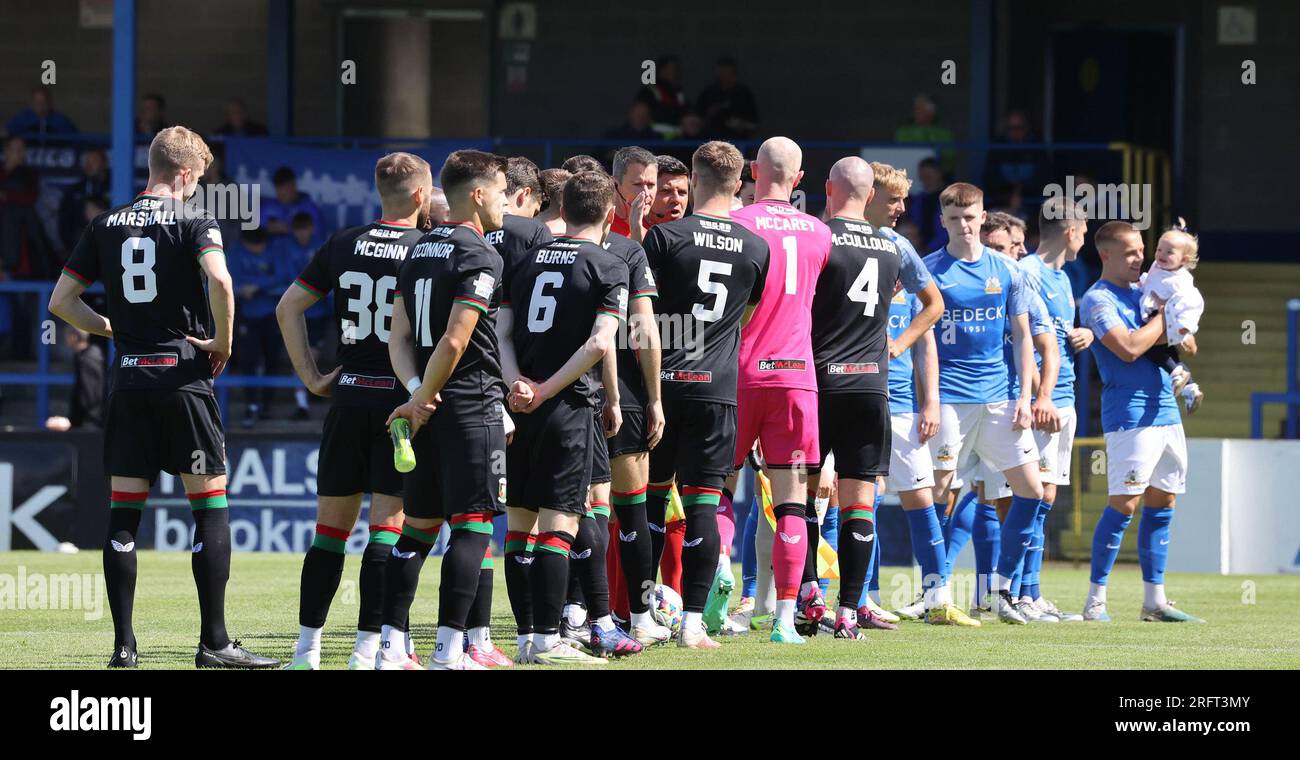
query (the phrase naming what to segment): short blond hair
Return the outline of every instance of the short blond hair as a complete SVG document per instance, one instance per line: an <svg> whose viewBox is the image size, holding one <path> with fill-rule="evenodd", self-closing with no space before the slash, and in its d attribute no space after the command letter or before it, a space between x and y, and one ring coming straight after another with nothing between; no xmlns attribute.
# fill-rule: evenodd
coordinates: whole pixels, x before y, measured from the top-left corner
<svg viewBox="0 0 1300 760"><path fill-rule="evenodd" d="M880 162L870 162L875 177L874 182L875 187L882 188L893 194L904 196L909 195L912 180L908 178L906 170L899 169L891 165Z"/></svg>
<svg viewBox="0 0 1300 760"><path fill-rule="evenodd" d="M1181 237L1183 243L1185 260L1184 267L1189 270L1194 270L1199 262L1199 241L1197 236L1189 232L1187 223L1183 217L1178 217L1176 223L1163 233L1162 237L1172 234Z"/></svg>
<svg viewBox="0 0 1300 760"><path fill-rule="evenodd" d="M213 160L213 155L209 147L199 134L182 126L172 126L159 131L153 139L149 147L148 160L150 174L160 178L173 179L182 169L190 169L196 177L204 174Z"/></svg>
<svg viewBox="0 0 1300 760"><path fill-rule="evenodd" d="M404 152L393 152L385 155L377 161L375 169L375 181L377 190L382 200L399 201L408 198L422 183L426 176L432 181L431 168L427 161L415 155Z"/></svg>

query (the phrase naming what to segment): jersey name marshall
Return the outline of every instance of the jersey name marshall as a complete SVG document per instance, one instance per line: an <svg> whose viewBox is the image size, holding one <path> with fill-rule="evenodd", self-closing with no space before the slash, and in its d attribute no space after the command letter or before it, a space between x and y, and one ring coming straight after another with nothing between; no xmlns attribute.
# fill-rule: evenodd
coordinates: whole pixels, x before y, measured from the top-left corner
<svg viewBox="0 0 1300 760"><path fill-rule="evenodd" d="M166 210L159 208L150 209L121 211L110 215L104 219L104 225L108 227L123 226L136 228L157 225L168 226L176 224L176 214L174 210Z"/></svg>

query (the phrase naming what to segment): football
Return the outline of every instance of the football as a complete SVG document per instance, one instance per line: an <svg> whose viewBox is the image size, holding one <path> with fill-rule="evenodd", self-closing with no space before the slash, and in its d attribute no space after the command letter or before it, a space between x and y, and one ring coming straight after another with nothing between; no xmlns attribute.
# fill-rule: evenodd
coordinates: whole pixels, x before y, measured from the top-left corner
<svg viewBox="0 0 1300 760"><path fill-rule="evenodd" d="M651 611L656 623L667 627L675 633L680 630L683 614L683 603L679 594L671 587L659 583L655 588L654 604Z"/></svg>

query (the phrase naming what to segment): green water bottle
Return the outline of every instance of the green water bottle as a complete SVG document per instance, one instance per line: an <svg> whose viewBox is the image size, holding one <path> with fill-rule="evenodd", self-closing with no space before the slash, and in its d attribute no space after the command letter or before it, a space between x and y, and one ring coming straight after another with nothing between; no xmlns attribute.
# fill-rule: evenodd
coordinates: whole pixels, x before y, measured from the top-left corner
<svg viewBox="0 0 1300 760"><path fill-rule="evenodd" d="M411 430L408 420L399 417L390 424L389 428L394 450L394 466L397 471L403 473L409 473L416 467L416 461L411 441Z"/></svg>

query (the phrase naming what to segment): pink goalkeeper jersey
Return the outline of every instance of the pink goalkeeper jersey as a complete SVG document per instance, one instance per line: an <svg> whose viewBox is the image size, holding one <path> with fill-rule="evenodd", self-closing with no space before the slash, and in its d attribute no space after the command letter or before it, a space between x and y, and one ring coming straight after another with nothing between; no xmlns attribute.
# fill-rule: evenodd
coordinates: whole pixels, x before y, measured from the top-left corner
<svg viewBox="0 0 1300 760"><path fill-rule="evenodd" d="M738 385L740 389L761 387L818 390L811 343L811 310L817 279L827 263L831 246L831 231L820 219L799 211L786 201L766 199L732 212L732 218L764 239L770 245L769 264L764 291L751 320L742 332Z"/></svg>

